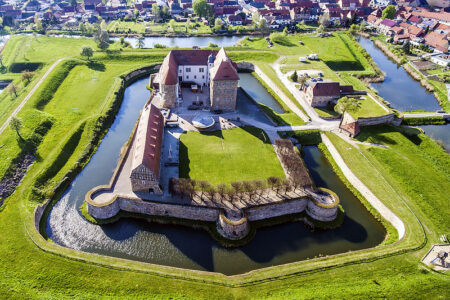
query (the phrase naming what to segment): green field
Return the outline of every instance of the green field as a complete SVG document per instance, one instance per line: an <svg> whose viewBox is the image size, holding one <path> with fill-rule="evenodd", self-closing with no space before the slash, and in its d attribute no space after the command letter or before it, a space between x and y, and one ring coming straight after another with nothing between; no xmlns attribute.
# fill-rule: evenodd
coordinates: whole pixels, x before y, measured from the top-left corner
<svg viewBox="0 0 450 300"><path fill-rule="evenodd" d="M189 178L199 180L206 180L215 185L222 183L228 184L234 181L240 181L260 179L264 180L271 176L284 177L284 173L267 134L263 130L253 127L246 127L227 130L207 132L188 132L181 135L180 142L180 177Z"/></svg>

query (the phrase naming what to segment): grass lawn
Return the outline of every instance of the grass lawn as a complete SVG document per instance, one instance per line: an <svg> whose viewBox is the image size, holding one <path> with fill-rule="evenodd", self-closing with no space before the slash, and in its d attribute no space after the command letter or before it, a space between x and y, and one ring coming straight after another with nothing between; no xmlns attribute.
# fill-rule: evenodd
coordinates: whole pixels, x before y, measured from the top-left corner
<svg viewBox="0 0 450 300"><path fill-rule="evenodd" d="M196 179L197 180L206 180L215 185L222 183L228 184L234 181L252 180L259 179L264 180L271 176L284 177L284 173L268 137L264 131L260 129L252 127L246 127L227 130L208 132L188 132L183 134L180 139L180 177Z"/></svg>
<svg viewBox="0 0 450 300"><path fill-rule="evenodd" d="M388 149L370 146L360 146L358 151L333 134L328 134L348 165L357 170L357 175L375 193L389 193L393 199L398 198L400 202L405 201L427 226L429 234L437 240L438 236L444 233L448 234L450 230L450 221L447 210L440 209L450 201L450 196L448 192L450 188L450 156L439 146L427 136L414 129L408 129L410 135L404 135L394 127L387 126L383 127L364 127L357 138L359 141L387 145ZM385 204L391 206L393 203Z"/></svg>
<svg viewBox="0 0 450 300"><path fill-rule="evenodd" d="M340 114L336 112L325 107L314 107L313 109L320 115L318 116L327 117L332 117L339 116Z"/></svg>

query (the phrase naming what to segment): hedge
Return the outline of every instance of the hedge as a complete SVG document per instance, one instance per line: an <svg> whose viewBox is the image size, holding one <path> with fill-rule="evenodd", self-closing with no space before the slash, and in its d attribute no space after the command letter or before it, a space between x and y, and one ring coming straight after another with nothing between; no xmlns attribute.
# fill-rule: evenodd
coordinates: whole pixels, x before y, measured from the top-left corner
<svg viewBox="0 0 450 300"><path fill-rule="evenodd" d="M23 71L34 71L40 68L43 64L38 62L24 62L22 63L13 63L9 66L8 71L12 73L20 73Z"/></svg>
<svg viewBox="0 0 450 300"><path fill-rule="evenodd" d="M443 117L439 116L434 116L432 117L405 117L402 122L402 125L442 125L446 124L446 120Z"/></svg>

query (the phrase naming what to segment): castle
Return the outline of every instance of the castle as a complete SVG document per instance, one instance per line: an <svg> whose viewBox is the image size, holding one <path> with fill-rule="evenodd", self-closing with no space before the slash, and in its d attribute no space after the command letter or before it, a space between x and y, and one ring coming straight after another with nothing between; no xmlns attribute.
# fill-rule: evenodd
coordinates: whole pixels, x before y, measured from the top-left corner
<svg viewBox="0 0 450 300"><path fill-rule="evenodd" d="M219 51L211 50L171 50L164 59L159 72L155 77L152 85L158 89L158 94L160 98L160 108L173 108L177 106L179 100L181 100L181 86L197 85L200 89L209 88L209 105L211 110L233 111L236 107L236 97L239 77L235 65L230 59L223 48Z"/></svg>

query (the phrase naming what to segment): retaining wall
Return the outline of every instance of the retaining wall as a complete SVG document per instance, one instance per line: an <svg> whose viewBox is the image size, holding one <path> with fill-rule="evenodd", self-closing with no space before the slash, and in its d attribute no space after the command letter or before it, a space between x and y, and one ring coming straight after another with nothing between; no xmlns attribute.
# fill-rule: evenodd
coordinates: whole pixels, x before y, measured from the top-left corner
<svg viewBox="0 0 450 300"><path fill-rule="evenodd" d="M392 113L390 114L378 117L362 117L358 118L358 122L360 126L367 126L383 124L390 124L394 121L395 115L396 114Z"/></svg>

